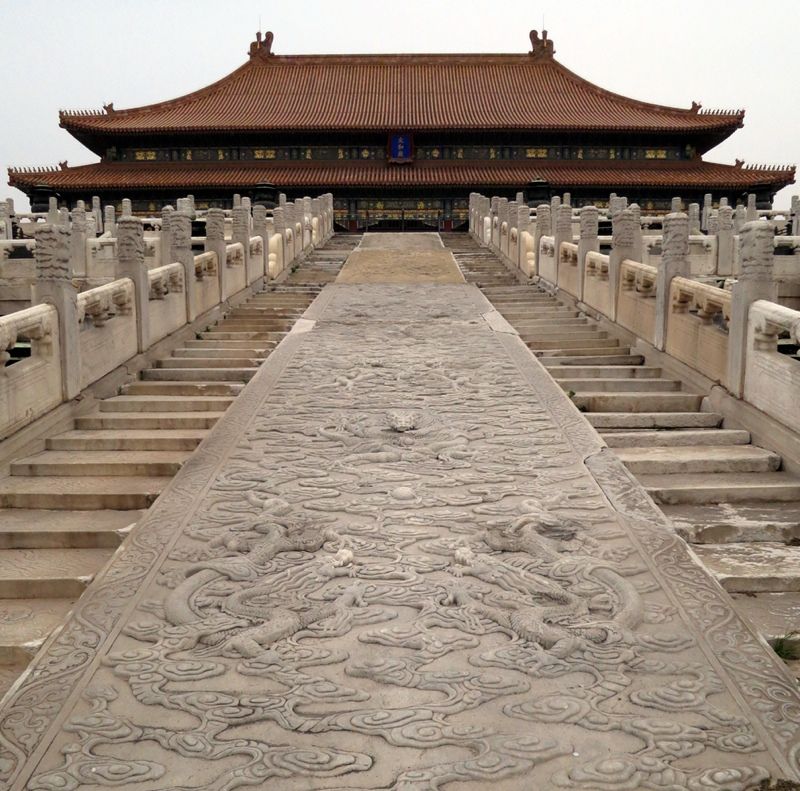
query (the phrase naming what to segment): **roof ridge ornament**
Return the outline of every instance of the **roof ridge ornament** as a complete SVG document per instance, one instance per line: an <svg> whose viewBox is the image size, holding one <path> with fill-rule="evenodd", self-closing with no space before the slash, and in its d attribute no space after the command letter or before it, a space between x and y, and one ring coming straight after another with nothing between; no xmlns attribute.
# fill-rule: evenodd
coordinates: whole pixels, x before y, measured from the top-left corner
<svg viewBox="0 0 800 791"><path fill-rule="evenodd" d="M553 58L555 53L553 40L548 38L548 30L542 30L541 39L537 30L531 30L529 34L532 48L529 54L535 58Z"/></svg>
<svg viewBox="0 0 800 791"><path fill-rule="evenodd" d="M274 35L271 31L267 31L264 35L262 41L262 34L259 30L256 35L256 40L250 44L249 55L251 60L257 57L266 58L275 56L272 50L272 44L274 39Z"/></svg>

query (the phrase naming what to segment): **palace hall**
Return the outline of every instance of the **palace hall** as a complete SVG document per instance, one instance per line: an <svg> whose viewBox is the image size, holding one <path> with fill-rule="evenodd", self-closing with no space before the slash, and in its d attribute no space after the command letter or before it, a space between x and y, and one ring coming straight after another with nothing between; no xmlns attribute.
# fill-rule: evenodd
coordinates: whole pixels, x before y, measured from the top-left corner
<svg viewBox="0 0 800 791"><path fill-rule="evenodd" d="M111 102L96 112L61 111L59 124L101 159L96 164L41 169L9 169L10 184L30 194L55 194L67 207L98 194L105 204L131 198L136 213L148 214L190 192L199 208L230 207L232 194L252 195L267 186L292 198L328 192L334 193L337 227L354 230L385 221L433 225L445 230L465 227L470 191L512 198L522 191L532 203L556 194L571 192L573 205L606 205L610 191L620 193L649 211L667 210L674 194L699 203L706 192L735 203L751 192L765 208L778 190L793 180L793 168L756 168L706 161L703 156L744 124L744 110L706 110L695 100L685 109L643 102L605 90L574 73L555 59L552 38L532 30L530 50L520 54L284 55L273 52L273 33L258 34L243 65L215 83L187 95L142 107L118 110Z"/></svg>

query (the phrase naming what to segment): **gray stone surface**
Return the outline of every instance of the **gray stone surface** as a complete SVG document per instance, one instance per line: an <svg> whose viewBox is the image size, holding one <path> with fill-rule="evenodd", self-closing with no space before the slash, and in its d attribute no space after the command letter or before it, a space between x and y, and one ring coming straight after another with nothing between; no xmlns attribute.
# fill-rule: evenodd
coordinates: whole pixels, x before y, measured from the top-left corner
<svg viewBox="0 0 800 791"><path fill-rule="evenodd" d="M644 492L514 334L494 331L483 318L492 308L472 285L330 285L306 313L306 330L286 337L154 505L0 709L0 775L12 789L122 788L409 789L753 789L769 777L799 778L800 697L791 676L735 613L722 589L691 557Z"/></svg>

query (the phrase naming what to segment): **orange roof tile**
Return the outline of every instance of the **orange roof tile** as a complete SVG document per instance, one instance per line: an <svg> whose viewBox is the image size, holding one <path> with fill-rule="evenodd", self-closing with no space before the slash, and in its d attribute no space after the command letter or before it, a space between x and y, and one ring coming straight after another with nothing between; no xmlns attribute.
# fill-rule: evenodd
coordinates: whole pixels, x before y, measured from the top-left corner
<svg viewBox="0 0 800 791"><path fill-rule="evenodd" d="M607 91L579 77L552 58L552 54L372 55L316 55L276 56L259 47L251 50L250 60L216 83L176 99L136 108L103 112L61 112L61 125L73 133L124 134L224 131L430 130L471 129L666 131L671 132L730 130L742 125L744 111L704 111L667 107L639 101Z"/></svg>
<svg viewBox="0 0 800 791"><path fill-rule="evenodd" d="M744 189L762 185L784 185L794 181L795 168L746 168L697 160L664 162L508 161L446 161L438 160L396 166L382 162L225 163L103 163L59 169L9 169L10 185L20 187L44 183L55 189L76 190L106 190L110 188L147 189L195 189L214 187L234 189L269 181L281 188L392 187L454 186L478 189L488 186L520 188L536 179L544 179L554 186L623 188L629 186L689 188Z"/></svg>

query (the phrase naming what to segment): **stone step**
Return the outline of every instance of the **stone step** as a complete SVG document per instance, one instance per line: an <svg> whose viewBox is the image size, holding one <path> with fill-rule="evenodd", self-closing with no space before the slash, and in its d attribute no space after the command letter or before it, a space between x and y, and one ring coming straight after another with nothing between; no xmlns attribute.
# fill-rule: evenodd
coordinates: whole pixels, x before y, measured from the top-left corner
<svg viewBox="0 0 800 791"><path fill-rule="evenodd" d="M524 309L512 309L505 305L495 305L496 309L500 312L512 323L519 322L547 320L564 313L575 313L576 317L580 317L579 312L573 308L553 303L555 304L544 304L537 306L530 306Z"/></svg>
<svg viewBox="0 0 800 791"><path fill-rule="evenodd" d="M209 432L202 430L166 430L123 431L109 430L74 430L46 439L47 450L72 451L110 450L127 451L192 451Z"/></svg>
<svg viewBox="0 0 800 791"><path fill-rule="evenodd" d="M572 397L573 402L581 411L590 412L684 412L699 411L704 395L679 392L619 392L615 393L593 392L583 391Z"/></svg>
<svg viewBox="0 0 800 791"><path fill-rule="evenodd" d="M788 544L800 542L800 502L784 502L777 505L768 501L760 503L736 503L663 505L662 510L672 521L679 534L691 543L705 543L722 544L732 542L772 542Z"/></svg>
<svg viewBox="0 0 800 791"><path fill-rule="evenodd" d="M723 473L644 475L637 476L640 482L648 491L656 502L663 504L678 504L695 503L702 504L744 502L783 502L800 500L800 479L785 472L770 472L766 473Z"/></svg>
<svg viewBox="0 0 800 791"><path fill-rule="evenodd" d="M140 381L124 385L121 389L121 393L127 395L152 395L175 396L230 396L234 397L244 388L244 383L235 381L229 382L212 382L152 381Z"/></svg>
<svg viewBox="0 0 800 791"><path fill-rule="evenodd" d="M612 379L658 379L663 371L660 367L629 365L557 365L548 365L548 372L558 381L569 378L582 380L591 379L599 379L603 380Z"/></svg>
<svg viewBox="0 0 800 791"><path fill-rule="evenodd" d="M591 343L595 341L603 341L603 345L607 345L608 333L604 331L596 331L590 328L568 328L560 330L550 330L533 333L523 330L512 322L513 325L524 342L532 345L541 342L556 342L560 347L564 347L564 342L587 341Z"/></svg>
<svg viewBox="0 0 800 791"><path fill-rule="evenodd" d="M587 421L598 429L684 429L717 428L722 422L722 415L715 413L687 412L642 412L638 413L622 412L594 412L585 414Z"/></svg>
<svg viewBox="0 0 800 791"><path fill-rule="evenodd" d="M148 508L171 479L167 476L149 477L97 476L55 477L11 477L0 480L0 508L47 509L76 511L81 510L142 510Z"/></svg>
<svg viewBox="0 0 800 791"><path fill-rule="evenodd" d="M198 333L199 339L203 340L218 341L256 341L279 340L285 336L285 332L222 331L218 330L211 330Z"/></svg>
<svg viewBox="0 0 800 791"><path fill-rule="evenodd" d="M534 320L553 319L560 317L580 317L580 312L573 308L559 306L545 307L536 310L534 315L524 314L516 314L500 305L493 306L512 324L516 321L524 321L528 319Z"/></svg>
<svg viewBox="0 0 800 791"><path fill-rule="evenodd" d="M595 355L599 358L614 356L630 356L630 348L617 345L619 342L615 340L608 340L606 346L600 346L569 348L543 349L535 349L536 355L542 357L559 358L559 359L559 364L564 364L560 359L561 358L585 358L591 355ZM528 348L533 348L530 343Z"/></svg>
<svg viewBox="0 0 800 791"><path fill-rule="evenodd" d="M790 645L800 652L800 592L777 592L739 593L733 592L731 596L737 611L747 619L759 634L771 644L782 638L787 639Z"/></svg>
<svg viewBox="0 0 800 791"><path fill-rule="evenodd" d="M564 304L554 299L544 296L527 296L517 299L507 299L494 297L490 297L490 301L499 309L523 316L534 314L543 307L566 307Z"/></svg>
<svg viewBox="0 0 800 791"><path fill-rule="evenodd" d="M621 392L628 393L680 391L682 384L679 380L635 378L556 378L563 389L579 393L584 391L599 392Z"/></svg>
<svg viewBox="0 0 800 791"><path fill-rule="evenodd" d="M123 451L90 450L80 451L58 450L47 450L40 453L13 461L10 466L10 475L15 476L32 476L36 477L55 476L143 476L147 477L166 476L174 476L191 453L187 451Z"/></svg>
<svg viewBox="0 0 800 791"><path fill-rule="evenodd" d="M613 448L634 448L690 446L707 445L711 446L734 445L747 445L750 441L750 433L744 430L722 429L653 431L645 429L638 431L622 431L600 432L607 445Z"/></svg>
<svg viewBox="0 0 800 791"><path fill-rule="evenodd" d="M6 667L19 663L22 670L53 630L62 624L73 607L77 597L71 596L64 598L10 598L0 599L0 611L4 613L3 627L0 631L0 666Z"/></svg>
<svg viewBox="0 0 800 791"><path fill-rule="evenodd" d="M263 303L249 303L243 306L235 308L226 315L225 319L247 317L267 317L296 318L303 314L303 308L299 305L280 304L270 305Z"/></svg>
<svg viewBox="0 0 800 791"><path fill-rule="evenodd" d="M614 349L619 347L619 340L612 338L578 338L573 340L566 336L563 336L557 339L547 340L532 339L525 341L527 346L532 349L538 351L545 351L552 352L566 350L571 354L578 349L584 350L591 349Z"/></svg>
<svg viewBox="0 0 800 791"><path fill-rule="evenodd" d="M575 355L551 356L540 356L539 361L550 370L564 366L586 367L633 366L638 366L644 363L644 356L637 354L619 354Z"/></svg>
<svg viewBox="0 0 800 791"><path fill-rule="evenodd" d="M57 598L78 598L94 576L105 564L114 552L114 548L90 548L72 549L61 548L57 549L20 549L4 550L0 555L0 599Z"/></svg>
<svg viewBox="0 0 800 791"><path fill-rule="evenodd" d="M226 396L205 396L201 397L175 396L124 395L106 399L99 403L99 411L105 412L222 412L233 402L234 398Z"/></svg>
<svg viewBox="0 0 800 791"><path fill-rule="evenodd" d="M214 330L226 332L229 331L238 331L243 332L247 331L258 332L277 332L288 331L294 322L290 321L267 320L263 321L246 320L226 320L214 325Z"/></svg>
<svg viewBox="0 0 800 791"><path fill-rule="evenodd" d="M278 345L278 341L250 341L246 340L242 341L217 341L189 340L184 342L184 348L200 352L213 349L223 351L240 352L244 354L248 354L247 350L251 350L257 353L253 356L261 356L267 354Z"/></svg>
<svg viewBox="0 0 800 791"><path fill-rule="evenodd" d="M532 333L542 330L546 331L567 328L571 330L580 329L587 329L597 325L591 324L587 318L578 316L570 318L540 319L528 319L520 320L514 319L513 324L514 328L521 334Z"/></svg>
<svg viewBox="0 0 800 791"><path fill-rule="evenodd" d="M764 449L750 445L724 446L710 446L637 447L615 448L615 455L636 475L644 474L703 473L766 472L778 470L781 464L780 456Z"/></svg>
<svg viewBox="0 0 800 791"><path fill-rule="evenodd" d="M269 355L269 348L254 348L253 344L241 348L229 347L219 347L208 345L203 345L195 347L185 347L173 350L172 356L179 358L199 358L203 359L216 358L228 359L235 358L256 359L259 363ZM212 342L199 342L203 344L209 344Z"/></svg>
<svg viewBox="0 0 800 791"><path fill-rule="evenodd" d="M703 563L717 578L725 589L731 593L770 592L800 592L800 547L788 547L784 544L762 543L729 543L722 545L695 545L694 550Z"/></svg>
<svg viewBox="0 0 800 791"><path fill-rule="evenodd" d="M141 511L65 511L25 509L0 509L0 549L76 548L117 547L123 538L120 532L132 526L141 515ZM0 564L3 556L0 552Z"/></svg>
<svg viewBox="0 0 800 791"><path fill-rule="evenodd" d="M119 431L123 430L206 429L211 428L224 412L190 412L112 413L95 413L82 417L76 418L75 429L92 431L99 430L108 430Z"/></svg>
<svg viewBox="0 0 800 791"><path fill-rule="evenodd" d="M210 356L206 357L196 356L182 356L173 351L173 356L156 361L156 367L164 369L183 368L252 368L257 367L262 363L264 358L250 358L242 356Z"/></svg>
<svg viewBox="0 0 800 791"><path fill-rule="evenodd" d="M217 368L209 367L190 367L186 368L153 368L142 371L143 380L148 381L232 381L245 382L250 380L259 369L255 367Z"/></svg>

